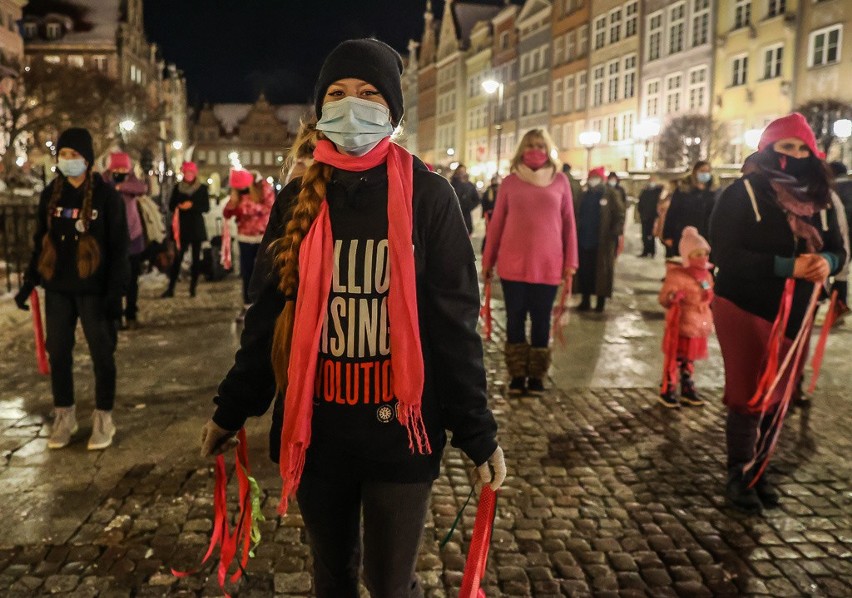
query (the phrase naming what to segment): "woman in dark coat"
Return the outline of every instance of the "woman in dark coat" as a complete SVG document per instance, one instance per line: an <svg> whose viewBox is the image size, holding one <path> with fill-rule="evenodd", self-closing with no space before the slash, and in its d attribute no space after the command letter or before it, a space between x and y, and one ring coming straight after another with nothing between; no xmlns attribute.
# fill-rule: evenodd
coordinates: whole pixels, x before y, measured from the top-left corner
<svg viewBox="0 0 852 598"><path fill-rule="evenodd" d="M707 238L710 217L714 204L714 191L712 187L712 175L710 163L703 161L697 161L689 176L679 183L672 197L663 226L663 241L666 246L666 258L677 256L681 233L688 226L695 226L701 236Z"/></svg>
<svg viewBox="0 0 852 598"><path fill-rule="evenodd" d="M206 229L203 214L209 210L208 188L197 179L198 169L194 162L185 162L182 166L183 179L174 189L169 204L170 214L177 210L179 214L177 231L172 231L176 241L179 241L179 247L170 271L168 287L161 297L173 297L176 283L187 247L191 248L191 263L190 296L195 297L200 268L201 243L207 239Z"/></svg>
<svg viewBox="0 0 852 598"><path fill-rule="evenodd" d="M845 255L836 212L832 209L830 176L820 156L813 133L802 115L795 113L772 122L762 134L758 151L746 160L742 177L723 192L712 215L710 227L713 260L718 268L713 307L715 326L725 365L724 402L728 411L726 427L728 480L725 496L734 507L750 513L777 506L779 497L762 475L750 489L756 471L769 458L766 451L755 454L757 438L773 438L779 428L769 426L784 394L781 390L801 375L802 363L794 364L772 395L763 397L757 405L751 403L767 359L770 334L788 278L796 280L780 361L784 356L801 326L815 284L820 285L845 262Z"/></svg>
<svg viewBox="0 0 852 598"><path fill-rule="evenodd" d="M599 167L589 172L587 190L574 203L578 234L579 256L579 268L576 276L582 300L577 309L584 312L591 308L590 295L597 295L596 312L603 312L607 298L612 295L614 279L614 268L618 241L623 232L625 216L624 205L614 188L604 184L605 168Z"/></svg>

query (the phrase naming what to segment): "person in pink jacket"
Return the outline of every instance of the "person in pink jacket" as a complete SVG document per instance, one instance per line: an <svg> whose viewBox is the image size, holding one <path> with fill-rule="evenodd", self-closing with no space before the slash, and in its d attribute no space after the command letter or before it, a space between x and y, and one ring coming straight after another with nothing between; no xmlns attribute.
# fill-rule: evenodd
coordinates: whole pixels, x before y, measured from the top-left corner
<svg viewBox="0 0 852 598"><path fill-rule="evenodd" d="M659 401L664 407L677 408L680 404L701 407L704 403L697 393L693 379L694 361L707 358L707 340L713 329L713 318L710 306L713 296L713 280L710 270L713 266L708 262L710 246L695 227L689 226L684 229L678 246L682 263L668 262L666 275L659 297L660 304L670 310L663 349L668 358L664 368L664 378ZM678 368L680 372L681 398L679 404L675 390L676 386L675 375Z"/></svg>
<svg viewBox="0 0 852 598"><path fill-rule="evenodd" d="M552 307L560 284L574 275L578 266L577 236L570 183L552 157L553 143L545 129L532 129L524 135L511 162L511 173L501 183L490 223L483 258L483 272L486 279L491 279L495 265L501 280L507 316L507 331L505 358L511 380L509 389L511 394L519 395L525 392L536 395L544 392L543 380L550 365L549 343ZM531 320L531 333L529 342L526 335L526 318Z"/></svg>
<svg viewBox="0 0 852 598"><path fill-rule="evenodd" d="M261 241L269 220L272 207L275 201L275 194L271 185L260 175L256 175L248 171L235 169L231 171L229 181L230 189L230 198L223 210L223 218L235 218L238 232L237 237L240 252L240 269L244 305L236 319L239 322L243 321L246 312L251 302L249 295L249 286Z"/></svg>

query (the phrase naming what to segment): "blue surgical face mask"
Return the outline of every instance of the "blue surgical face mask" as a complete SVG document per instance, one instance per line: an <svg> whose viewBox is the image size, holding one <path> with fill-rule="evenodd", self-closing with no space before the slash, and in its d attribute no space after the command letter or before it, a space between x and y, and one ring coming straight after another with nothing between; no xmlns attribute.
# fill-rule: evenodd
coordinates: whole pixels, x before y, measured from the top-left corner
<svg viewBox="0 0 852 598"><path fill-rule="evenodd" d="M388 108L376 102L350 96L339 100L326 103L322 108L322 115L315 128L322 131L328 139L345 152L358 156L366 154L384 138L390 136L394 129L390 121L390 113Z"/></svg>
<svg viewBox="0 0 852 598"><path fill-rule="evenodd" d="M707 172L699 172L696 176L697 179L699 183L705 184L709 183L712 179L712 174Z"/></svg>
<svg viewBox="0 0 852 598"><path fill-rule="evenodd" d="M81 175L86 172L86 164L85 160L81 158L73 159L63 159L58 159L57 167L62 174L67 177L76 177Z"/></svg>

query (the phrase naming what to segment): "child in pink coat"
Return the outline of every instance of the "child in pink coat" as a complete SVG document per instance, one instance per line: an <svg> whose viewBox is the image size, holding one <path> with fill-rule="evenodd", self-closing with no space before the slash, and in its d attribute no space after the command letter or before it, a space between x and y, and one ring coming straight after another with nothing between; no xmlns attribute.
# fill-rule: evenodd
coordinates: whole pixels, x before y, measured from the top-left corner
<svg viewBox="0 0 852 598"><path fill-rule="evenodd" d="M710 304L713 297L713 280L710 270L712 266L709 262L710 246L694 226L684 228L679 246L682 263L668 262L666 275L659 297L660 304L668 309L666 329L663 344L665 359L662 388L659 401L664 407L677 408L681 404L693 406L703 406L703 400L698 396L693 379L694 361L707 358L707 340L713 329L713 320ZM676 397L676 371L680 369L681 398L679 403Z"/></svg>

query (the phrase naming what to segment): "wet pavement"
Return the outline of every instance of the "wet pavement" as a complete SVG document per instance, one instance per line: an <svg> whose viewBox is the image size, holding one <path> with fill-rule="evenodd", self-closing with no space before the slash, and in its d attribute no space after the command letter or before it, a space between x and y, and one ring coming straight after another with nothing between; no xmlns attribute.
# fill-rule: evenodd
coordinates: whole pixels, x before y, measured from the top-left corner
<svg viewBox="0 0 852 598"><path fill-rule="evenodd" d="M709 400L705 408L667 411L654 404L661 363L662 310L655 303L663 262L637 259L633 237L619 262L616 295L603 316L572 313L565 331L566 346L556 348L550 393L541 398L506 399L499 326L494 342L486 346L491 403L500 424L500 440L509 462L509 477L501 493L486 584L487 596L852 596L852 470L847 462L852 446L848 384L852 323L838 327L830 338L822 379L810 407L789 416L771 474L783 496L781 508L750 518L725 508L721 492L724 475L723 411L720 407L722 368L715 341L708 362L700 363L696 379ZM0 596L221 596L211 565L196 575L177 580L169 570L194 568L206 549L212 514L212 466L197 456L197 440L217 384L231 362L238 338L233 318L240 303L237 279L202 285L194 300L180 284L175 300L158 300L165 279L152 277L142 282L141 329L121 333L118 352L119 386L115 417L119 429L114 446L103 452L86 452L93 392L90 360L78 349L75 370L80 430L71 446L55 452L45 449L51 413L49 381L37 374L27 316L10 311L8 301L0 301L0 495ZM279 521L274 513L280 484L275 466L266 459L268 417L252 420L247 427L252 465L264 494L263 540L233 596L311 596L310 559L298 511ZM438 547L469 491L468 462L454 449L448 449L434 493L418 569L427 597L456 596L475 509L471 506L447 546Z"/></svg>

